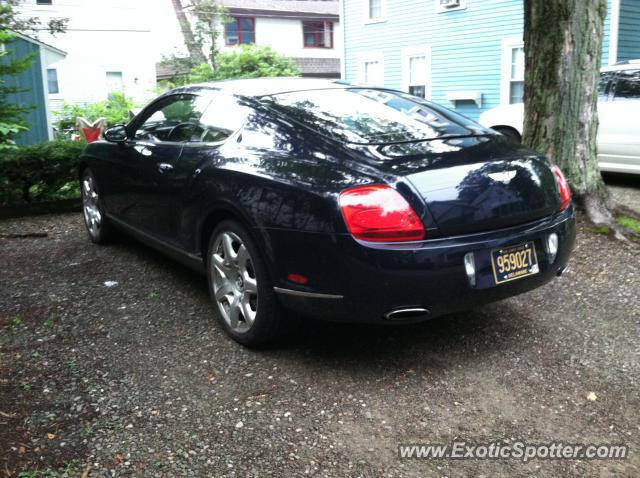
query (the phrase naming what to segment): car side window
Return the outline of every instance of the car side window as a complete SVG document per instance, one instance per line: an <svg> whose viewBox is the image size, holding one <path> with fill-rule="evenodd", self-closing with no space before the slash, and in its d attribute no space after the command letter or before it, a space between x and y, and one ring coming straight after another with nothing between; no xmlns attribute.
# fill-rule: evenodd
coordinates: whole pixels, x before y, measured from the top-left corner
<svg viewBox="0 0 640 478"><path fill-rule="evenodd" d="M210 96L210 102L201 117L197 127L193 132L190 139L191 142L217 142L224 141L241 127L245 121L250 111L250 108L241 104L237 99L232 96L221 93L217 93Z"/></svg>
<svg viewBox="0 0 640 478"><path fill-rule="evenodd" d="M640 70L630 70L626 71L620 71L618 74L618 79L616 83L614 100L622 100L633 99L640 100Z"/></svg>
<svg viewBox="0 0 640 478"><path fill-rule="evenodd" d="M162 102L155 108L148 113L148 117L136 128L135 139L156 142L182 142L190 140L209 101L204 98L191 95L177 95Z"/></svg>

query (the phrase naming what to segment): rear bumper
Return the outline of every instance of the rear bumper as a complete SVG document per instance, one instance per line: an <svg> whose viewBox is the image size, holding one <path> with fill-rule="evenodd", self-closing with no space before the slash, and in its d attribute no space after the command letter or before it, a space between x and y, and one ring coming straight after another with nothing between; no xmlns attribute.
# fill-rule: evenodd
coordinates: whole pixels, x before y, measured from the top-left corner
<svg viewBox="0 0 640 478"><path fill-rule="evenodd" d="M430 311L418 317L400 318L394 321L411 322L471 308L478 305L510 297L536 288L553 279L566 267L575 239L575 220L573 206L561 213L530 223L500 230L406 244L375 244L359 242L348 235L312 234L287 231L270 231L270 239L276 272L275 282L281 303L286 307L302 315L319 319L355 322L390 323L385 316L391 311L403 308L422 308ZM489 257L492 249L534 241L540 270L537 274L495 286ZM471 286L462 260L467 252L473 252L476 260L476 286ZM551 263L546 248L546 237L554 231L559 237L559 248L555 260ZM285 277L292 272L309 276L308 286L302 286L288 282Z"/></svg>

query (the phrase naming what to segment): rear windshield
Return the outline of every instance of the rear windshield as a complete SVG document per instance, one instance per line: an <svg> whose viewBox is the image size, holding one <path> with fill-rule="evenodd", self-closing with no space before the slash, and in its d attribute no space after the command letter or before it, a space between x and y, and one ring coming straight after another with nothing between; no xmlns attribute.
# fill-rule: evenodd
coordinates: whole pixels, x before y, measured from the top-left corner
<svg viewBox="0 0 640 478"><path fill-rule="evenodd" d="M264 98L272 107L284 113L290 118L328 137L350 143L361 144L383 144L461 136L490 134L489 130L460 115L415 97L397 92L359 88L302 91L280 94Z"/></svg>

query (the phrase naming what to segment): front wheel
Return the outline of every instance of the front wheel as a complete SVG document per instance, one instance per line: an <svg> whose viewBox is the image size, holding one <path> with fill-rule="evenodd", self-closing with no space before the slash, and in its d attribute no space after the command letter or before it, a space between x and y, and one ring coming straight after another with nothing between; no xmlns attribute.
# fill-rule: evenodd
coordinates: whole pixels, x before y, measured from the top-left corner
<svg viewBox="0 0 640 478"><path fill-rule="evenodd" d="M110 242L113 238L115 231L114 231L105 214L103 205L94 176L91 170L88 168L83 171L81 179L81 189L83 213L85 225L89 236L92 242L99 244L104 244Z"/></svg>
<svg viewBox="0 0 640 478"><path fill-rule="evenodd" d="M228 335L241 344L248 346L256 346L275 339L283 333L288 321L276 297L266 266L259 251L245 228L236 221L223 221L214 229L209 242L207 260L207 274L210 293L217 311L217 318Z"/></svg>

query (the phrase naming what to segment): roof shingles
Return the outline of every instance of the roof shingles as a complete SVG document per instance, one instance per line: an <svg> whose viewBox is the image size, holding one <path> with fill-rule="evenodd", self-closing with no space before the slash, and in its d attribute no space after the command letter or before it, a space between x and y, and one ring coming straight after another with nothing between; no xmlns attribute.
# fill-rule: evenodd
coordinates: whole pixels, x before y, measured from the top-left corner
<svg viewBox="0 0 640 478"><path fill-rule="evenodd" d="M335 16L339 16L339 2L336 0L222 0L221 2L224 6L233 11L247 10L250 11L266 11L274 13L293 14L306 14Z"/></svg>

